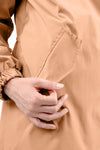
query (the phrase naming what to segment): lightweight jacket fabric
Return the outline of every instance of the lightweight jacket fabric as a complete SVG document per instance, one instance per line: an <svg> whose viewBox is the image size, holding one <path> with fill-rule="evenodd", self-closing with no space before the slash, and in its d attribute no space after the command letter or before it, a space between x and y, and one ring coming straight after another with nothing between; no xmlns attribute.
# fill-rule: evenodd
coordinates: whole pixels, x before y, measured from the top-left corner
<svg viewBox="0 0 100 150"><path fill-rule="evenodd" d="M98 0L33 0L21 0L23 1L15 0L0 0L0 98L2 99L3 103L2 113L0 123L0 150L74 150L100 150L100 1ZM37 77L58 82L64 84L65 87L56 92L58 97L66 93L69 95L63 106L64 107L68 108L69 112L62 117L53 121L57 128L56 130L44 129L36 126L21 112L13 101L3 93L3 87L7 81L15 76L24 77ZM13 30L13 25L11 17L14 13L17 33L17 37L14 49L10 49L8 45L8 39Z"/></svg>

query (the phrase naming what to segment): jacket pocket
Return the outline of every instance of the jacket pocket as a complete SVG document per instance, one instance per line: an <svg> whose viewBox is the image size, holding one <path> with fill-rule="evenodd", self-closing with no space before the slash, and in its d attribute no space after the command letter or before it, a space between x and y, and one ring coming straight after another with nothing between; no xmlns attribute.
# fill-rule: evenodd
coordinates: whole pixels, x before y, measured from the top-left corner
<svg viewBox="0 0 100 150"><path fill-rule="evenodd" d="M76 35L72 33L68 30L63 27L62 28L62 29L58 35L55 40L52 44L48 54L45 59L43 63L41 68L40 69L37 74L37 77L58 82L62 80L64 78L74 70L77 58L81 49L81 41Z"/></svg>

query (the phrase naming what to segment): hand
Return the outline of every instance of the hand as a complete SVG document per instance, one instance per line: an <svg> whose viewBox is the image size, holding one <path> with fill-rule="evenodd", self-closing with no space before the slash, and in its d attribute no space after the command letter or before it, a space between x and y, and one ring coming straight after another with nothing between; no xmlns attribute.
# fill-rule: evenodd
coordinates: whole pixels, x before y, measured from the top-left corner
<svg viewBox="0 0 100 150"><path fill-rule="evenodd" d="M58 90L62 88L64 86L58 87L57 86L58 83L47 80L46 80L39 78L31 78L33 77L27 78L22 78L16 77L12 79L5 85L5 87L4 92L15 102L17 106L25 115L30 121L38 127L48 129L55 129L56 127L54 124L46 123L42 121L41 120L49 121L60 118L68 112L67 108L65 108L59 112L58 111L65 101L68 95L66 93L66 97L62 95L58 102L57 97L56 90ZM48 92L48 94L46 95L41 94L42 89L46 89Z"/></svg>

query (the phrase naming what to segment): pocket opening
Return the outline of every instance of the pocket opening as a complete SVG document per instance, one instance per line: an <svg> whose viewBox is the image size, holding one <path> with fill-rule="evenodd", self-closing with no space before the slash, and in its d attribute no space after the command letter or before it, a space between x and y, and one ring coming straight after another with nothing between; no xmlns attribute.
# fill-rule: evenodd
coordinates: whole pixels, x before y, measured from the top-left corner
<svg viewBox="0 0 100 150"><path fill-rule="evenodd" d="M58 82L62 80L64 78L70 73L74 70L77 58L81 49L81 46L82 42L79 38L68 31L63 27L62 27L59 34L58 35L55 41L54 41L48 54L44 61L44 62L37 75L37 77L42 78L49 80L52 80Z"/></svg>

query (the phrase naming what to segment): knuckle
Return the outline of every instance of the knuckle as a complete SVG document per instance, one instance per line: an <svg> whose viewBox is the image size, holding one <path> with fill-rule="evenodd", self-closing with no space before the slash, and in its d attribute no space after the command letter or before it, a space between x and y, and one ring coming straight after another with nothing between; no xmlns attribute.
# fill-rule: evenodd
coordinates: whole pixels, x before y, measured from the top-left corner
<svg viewBox="0 0 100 150"><path fill-rule="evenodd" d="M41 95L36 93L35 95L35 99L36 101L40 101L42 99Z"/></svg>
<svg viewBox="0 0 100 150"><path fill-rule="evenodd" d="M39 127L44 128L45 128L44 124L41 123L39 126Z"/></svg>
<svg viewBox="0 0 100 150"><path fill-rule="evenodd" d="M38 127L39 127L39 124L37 120L36 119L32 119L33 123Z"/></svg>
<svg viewBox="0 0 100 150"><path fill-rule="evenodd" d="M39 78L35 78L34 80L34 84L36 87L40 85L40 81Z"/></svg>
<svg viewBox="0 0 100 150"><path fill-rule="evenodd" d="M29 104L28 109L30 112L34 111L34 105L30 105Z"/></svg>
<svg viewBox="0 0 100 150"><path fill-rule="evenodd" d="M58 114L57 113L56 118L60 118L61 116L62 115Z"/></svg>
<svg viewBox="0 0 100 150"><path fill-rule="evenodd" d="M62 117L64 114L63 110L59 112L58 115L60 117Z"/></svg>
<svg viewBox="0 0 100 150"><path fill-rule="evenodd" d="M39 116L39 112L33 112L33 116L36 117L38 117Z"/></svg>
<svg viewBox="0 0 100 150"><path fill-rule="evenodd" d="M34 84L37 84L38 80L38 78L34 77L33 80Z"/></svg>
<svg viewBox="0 0 100 150"><path fill-rule="evenodd" d="M50 128L48 124L45 124L44 128L45 126L45 129L49 129Z"/></svg>
<svg viewBox="0 0 100 150"><path fill-rule="evenodd" d="M27 110L25 113L25 114L28 118L30 115L30 111Z"/></svg>
<svg viewBox="0 0 100 150"><path fill-rule="evenodd" d="M56 106L56 112L60 109L58 108L60 107Z"/></svg>
<svg viewBox="0 0 100 150"><path fill-rule="evenodd" d="M46 95L42 95L40 98L45 101L47 101L47 96Z"/></svg>
<svg viewBox="0 0 100 150"><path fill-rule="evenodd" d="M35 125L38 127L40 127L40 126L39 122L36 121Z"/></svg>
<svg viewBox="0 0 100 150"><path fill-rule="evenodd" d="M57 105L57 99L54 100L54 105Z"/></svg>
<svg viewBox="0 0 100 150"><path fill-rule="evenodd" d="M54 106L53 113L57 112L58 109L57 106Z"/></svg>
<svg viewBox="0 0 100 150"><path fill-rule="evenodd" d="M33 101L33 105L37 105L39 103L39 99L35 97Z"/></svg>
<svg viewBox="0 0 100 150"><path fill-rule="evenodd" d="M45 118L46 121L50 121L51 119L51 117L49 115L46 117Z"/></svg>
<svg viewBox="0 0 100 150"><path fill-rule="evenodd" d="M43 128L47 129L48 128L47 125L43 125Z"/></svg>

